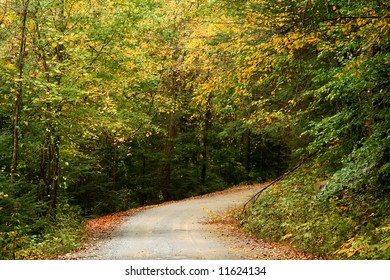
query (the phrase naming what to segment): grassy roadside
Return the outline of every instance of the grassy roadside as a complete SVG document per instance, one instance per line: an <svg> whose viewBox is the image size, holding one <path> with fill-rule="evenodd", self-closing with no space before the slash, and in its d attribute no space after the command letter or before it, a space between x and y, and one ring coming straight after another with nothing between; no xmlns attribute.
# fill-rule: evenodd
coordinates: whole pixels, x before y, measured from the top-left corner
<svg viewBox="0 0 390 280"><path fill-rule="evenodd" d="M300 251L328 259L390 259L390 199L386 197L375 197L369 194L351 195L346 194L336 198L331 198L325 201L321 201L318 194L309 182L305 186L292 181L286 181L265 191L256 203L248 207L246 213L236 211L235 217L244 231L265 240L287 244Z"/></svg>

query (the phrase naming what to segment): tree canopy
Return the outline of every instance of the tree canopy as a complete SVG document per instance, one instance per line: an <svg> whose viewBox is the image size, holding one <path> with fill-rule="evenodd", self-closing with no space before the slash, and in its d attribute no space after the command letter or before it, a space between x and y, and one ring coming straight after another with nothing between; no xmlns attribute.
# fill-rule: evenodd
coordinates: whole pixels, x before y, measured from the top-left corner
<svg viewBox="0 0 390 280"><path fill-rule="evenodd" d="M62 211L76 211L79 216L100 215L137 206L178 199L223 189L233 185L271 180L281 175L309 155L314 156L306 167L304 183L310 187L318 181L327 180L328 184L312 199L327 204L331 199L357 200L359 196L368 197L386 210L390 190L389 85L390 62L389 47L389 5L386 1L308 0L240 0L233 1L207 0L108 0L0 0L0 247L5 258L10 257L10 244L16 244L14 234L20 237L42 236L50 221L58 220ZM373 228L388 226L389 218L384 213Z"/></svg>

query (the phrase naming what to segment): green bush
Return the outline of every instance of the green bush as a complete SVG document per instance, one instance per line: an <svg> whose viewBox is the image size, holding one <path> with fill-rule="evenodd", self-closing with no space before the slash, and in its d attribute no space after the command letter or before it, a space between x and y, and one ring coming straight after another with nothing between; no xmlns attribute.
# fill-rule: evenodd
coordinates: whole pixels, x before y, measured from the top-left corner
<svg viewBox="0 0 390 280"><path fill-rule="evenodd" d="M16 259L44 259L53 258L57 256L68 252L82 245L85 235L84 224L78 209L70 206L66 204L58 206L55 220L53 221L48 220L47 226L41 236L29 236L23 247L16 251L15 256Z"/></svg>
<svg viewBox="0 0 390 280"><path fill-rule="evenodd" d="M388 259L390 244L390 217L389 212L390 199L385 197L375 198L367 194L337 198L331 198L324 202L319 200L312 185L302 185L287 181L265 192L256 204L249 207L246 215L241 214L239 217L244 225L244 229L263 239L280 242L285 242L298 249L322 257L336 259Z"/></svg>
<svg viewBox="0 0 390 280"><path fill-rule="evenodd" d="M42 208L37 203L26 206L26 204L11 198L0 192L0 213L2 213L0 221L0 259L41 259L50 258L70 251L81 245L85 236L83 222L78 208L72 207L67 204L58 205L55 218L41 215L38 217L34 209L38 210ZM12 206L14 211L7 213L3 211L6 207L9 211ZM30 212L30 218L28 218L28 212ZM34 221L34 217L39 220ZM23 211L19 208L25 208Z"/></svg>

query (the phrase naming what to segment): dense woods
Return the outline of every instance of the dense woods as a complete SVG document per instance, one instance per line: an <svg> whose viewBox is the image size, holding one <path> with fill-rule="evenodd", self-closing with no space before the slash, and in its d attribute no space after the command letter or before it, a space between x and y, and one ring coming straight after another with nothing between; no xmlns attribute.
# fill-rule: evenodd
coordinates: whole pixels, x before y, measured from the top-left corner
<svg viewBox="0 0 390 280"><path fill-rule="evenodd" d="M385 0L239 0L233 1L211 0L0 0L0 259L43 258L49 247L56 253L76 247L81 241L83 219L144 205L179 199L223 189L233 185L271 180L291 169L304 159L310 157L300 168L248 209L247 215L240 217L245 228L263 238L286 242L308 252L333 258L390 258L390 114L389 110L390 38L389 22L390 4ZM319 181L326 181L321 189L315 187Z"/></svg>

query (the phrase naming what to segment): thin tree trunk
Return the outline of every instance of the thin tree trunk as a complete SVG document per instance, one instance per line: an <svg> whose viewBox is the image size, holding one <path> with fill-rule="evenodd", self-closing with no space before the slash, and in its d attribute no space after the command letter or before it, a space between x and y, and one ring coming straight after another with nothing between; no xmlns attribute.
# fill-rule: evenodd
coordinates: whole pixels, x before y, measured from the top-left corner
<svg viewBox="0 0 390 280"><path fill-rule="evenodd" d="M112 190L114 190L115 191L118 187L118 149L114 142L113 145L113 158L111 174L112 180Z"/></svg>
<svg viewBox="0 0 390 280"><path fill-rule="evenodd" d="M209 141L209 133L211 121L212 114L211 109L211 94L209 94L207 99L205 116L205 120L203 134L203 142L202 161L201 178L201 182L204 186L206 182L207 172L208 157Z"/></svg>
<svg viewBox="0 0 390 280"><path fill-rule="evenodd" d="M57 203L57 194L59 186L59 179L58 181L59 173L59 138L56 134L55 129L50 125L48 133L49 139L49 146L48 144L50 159L50 163L51 169L49 169L50 183L50 198L48 210L48 215L54 216L53 213L56 207Z"/></svg>
<svg viewBox="0 0 390 280"><path fill-rule="evenodd" d="M176 66L171 66L170 72L168 76L166 81L167 83L165 88L167 92L171 93L172 97L172 103L175 109L171 113L169 117L168 129L167 134L167 139L164 148L164 161L162 167L162 177L160 189L162 195L164 200L167 201L171 199L171 195L169 190L172 168L172 159L174 147L174 141L177 136L177 128L176 103L178 98L178 94L181 90L180 87L179 74L175 67ZM176 44L175 46L176 52L173 56L173 58L176 62L178 59L178 49Z"/></svg>
<svg viewBox="0 0 390 280"><path fill-rule="evenodd" d="M22 23L21 24L21 37L18 62L18 80L19 78L15 100L15 104L13 118L13 147L12 151L11 172L11 182L14 182L17 171L18 162L19 156L19 148L20 126L20 121L22 108L23 92L24 82L23 84L24 72L24 68L26 52L27 34L27 18L28 14L29 0L23 2L21 14Z"/></svg>
<svg viewBox="0 0 390 280"><path fill-rule="evenodd" d="M41 170L41 176L47 187L47 195L49 196L47 215L55 218L55 211L57 204L57 200L59 185L59 165L60 155L59 150L60 142L60 138L56 129L54 119L54 114L62 109L58 106L54 106L50 101L46 101L46 117L47 121L46 136L46 141L42 149ZM62 74L57 74L50 77L50 66L49 68L47 53L45 49L37 44L38 56L42 63L43 69L45 73L46 82L49 84L54 83L57 85L61 85ZM59 31L63 32L65 27L64 22L64 1L59 1L57 8L56 26ZM55 48L55 58L58 63L61 63L65 59L64 54L64 47L62 44L58 44ZM35 13L35 27L38 40L42 40L39 23L37 15ZM50 92L49 87L48 90Z"/></svg>
<svg viewBox="0 0 390 280"><path fill-rule="evenodd" d="M166 200L166 201L170 199L170 194L169 189L171 173L172 158L174 146L174 138L175 138L177 134L176 123L176 118L175 113L171 113L170 119L168 127L168 138L164 148L165 160L162 167L162 173L161 192L164 200Z"/></svg>
<svg viewBox="0 0 390 280"><path fill-rule="evenodd" d="M147 201L147 196L145 191L146 181L145 175L146 177L146 157L144 153L142 156L142 164L141 181L141 190L138 196L138 199L141 205L145 205Z"/></svg>
<svg viewBox="0 0 390 280"><path fill-rule="evenodd" d="M242 158L244 169L245 167L247 179L249 178L249 174L251 170L251 132L249 129L244 132L242 137L243 151L243 158Z"/></svg>

